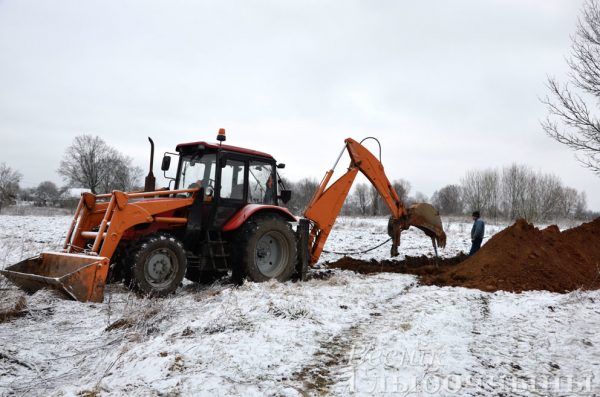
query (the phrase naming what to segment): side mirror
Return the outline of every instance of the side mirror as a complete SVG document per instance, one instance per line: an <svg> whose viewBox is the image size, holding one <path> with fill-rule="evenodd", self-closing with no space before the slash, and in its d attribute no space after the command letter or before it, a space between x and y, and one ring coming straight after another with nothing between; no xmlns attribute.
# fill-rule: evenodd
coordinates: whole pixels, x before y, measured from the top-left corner
<svg viewBox="0 0 600 397"><path fill-rule="evenodd" d="M283 163L278 163L277 166L278 169L284 169L286 165Z"/></svg>
<svg viewBox="0 0 600 397"><path fill-rule="evenodd" d="M165 155L162 160L161 169L162 171L166 171L169 170L171 161L171 157L166 155Z"/></svg>
<svg viewBox="0 0 600 397"><path fill-rule="evenodd" d="M280 194L278 198L280 200L284 203L286 203L290 201L292 195L292 191L290 190L281 190Z"/></svg>

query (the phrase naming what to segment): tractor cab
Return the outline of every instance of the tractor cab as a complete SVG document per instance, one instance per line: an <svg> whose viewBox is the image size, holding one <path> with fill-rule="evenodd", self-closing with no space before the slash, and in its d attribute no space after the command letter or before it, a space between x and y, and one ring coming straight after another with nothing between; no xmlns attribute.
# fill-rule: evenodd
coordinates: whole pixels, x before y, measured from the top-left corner
<svg viewBox="0 0 600 397"><path fill-rule="evenodd" d="M275 160L268 154L226 145L217 145L204 142L177 145L177 151L180 156L175 183L175 189L204 188L204 201L219 201L230 200L256 204L269 204L273 205L277 203L276 168Z"/></svg>
<svg viewBox="0 0 600 397"><path fill-rule="evenodd" d="M277 206L279 199L286 202L287 196L284 192L278 197L278 184L277 165L275 160L270 154L233 146L203 142L191 142L177 145L176 149L179 160L177 167L176 175L173 179L175 190L199 188L200 192L195 200L201 202L196 205L206 208L202 212L202 218L210 217L211 222L203 223L211 230L221 230L228 220L248 204ZM170 165L169 153L163 160L163 171L169 170Z"/></svg>

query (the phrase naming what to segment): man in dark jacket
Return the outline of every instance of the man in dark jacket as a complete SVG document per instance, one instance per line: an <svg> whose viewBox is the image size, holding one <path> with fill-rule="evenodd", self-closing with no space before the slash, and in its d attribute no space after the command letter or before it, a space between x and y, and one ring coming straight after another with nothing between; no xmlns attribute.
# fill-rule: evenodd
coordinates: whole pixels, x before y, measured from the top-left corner
<svg viewBox="0 0 600 397"><path fill-rule="evenodd" d="M480 219L480 212L475 210L472 215L474 222L471 232L472 247L469 253L469 256L473 255L480 249L482 241L484 236L485 226L484 221Z"/></svg>

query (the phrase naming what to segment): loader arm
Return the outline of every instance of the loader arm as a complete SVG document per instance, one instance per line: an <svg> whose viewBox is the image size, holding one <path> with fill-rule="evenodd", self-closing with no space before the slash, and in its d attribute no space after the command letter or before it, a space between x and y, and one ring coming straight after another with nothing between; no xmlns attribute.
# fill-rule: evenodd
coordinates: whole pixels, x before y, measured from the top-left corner
<svg viewBox="0 0 600 397"><path fill-rule="evenodd" d="M309 262L313 266L319 259L326 241L337 218L358 172L362 172L379 193L390 211L391 215L388 232L392 240L392 256L398 255L397 247L400 243L400 233L412 226L416 226L432 238L433 245L445 246L446 237L442 227L438 212L430 205L425 203L414 205L407 209L388 179L382 164L371 152L358 142L348 137L345 141L345 145L333 168L328 170L304 213L304 217L308 219L313 223L308 239L309 249ZM334 170L342 155L347 149L351 161L346 173L329 186Z"/></svg>

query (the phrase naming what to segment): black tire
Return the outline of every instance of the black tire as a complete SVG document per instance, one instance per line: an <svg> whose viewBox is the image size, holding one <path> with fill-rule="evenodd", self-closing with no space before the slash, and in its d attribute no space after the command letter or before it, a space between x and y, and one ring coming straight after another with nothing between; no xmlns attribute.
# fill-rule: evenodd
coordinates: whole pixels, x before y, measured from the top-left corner
<svg viewBox="0 0 600 397"><path fill-rule="evenodd" d="M108 272L106 280L106 284L113 284L118 283L124 280L125 276L123 270L121 258L117 257L111 262Z"/></svg>
<svg viewBox="0 0 600 397"><path fill-rule="evenodd" d="M248 220L241 228L238 233L236 252L233 273L234 282L239 282L245 274L250 280L257 282L263 282L274 278L280 281L287 281L292 277L295 271L297 253L295 233L291 229L289 223L280 217L275 215L261 216Z"/></svg>
<svg viewBox="0 0 600 397"><path fill-rule="evenodd" d="M120 244L113 255L113 257L109 269L107 277L106 284L110 284L122 282L127 282L128 278L131 279L130 274L129 276L130 271L128 257L127 253L128 249L127 245L123 244Z"/></svg>
<svg viewBox="0 0 600 397"><path fill-rule="evenodd" d="M157 234L146 237L137 243L131 256L132 260L131 267L131 277L130 286L141 293L153 296L165 296L175 291L182 281L186 271L187 261L183 245L177 239L170 235L166 234Z"/></svg>

